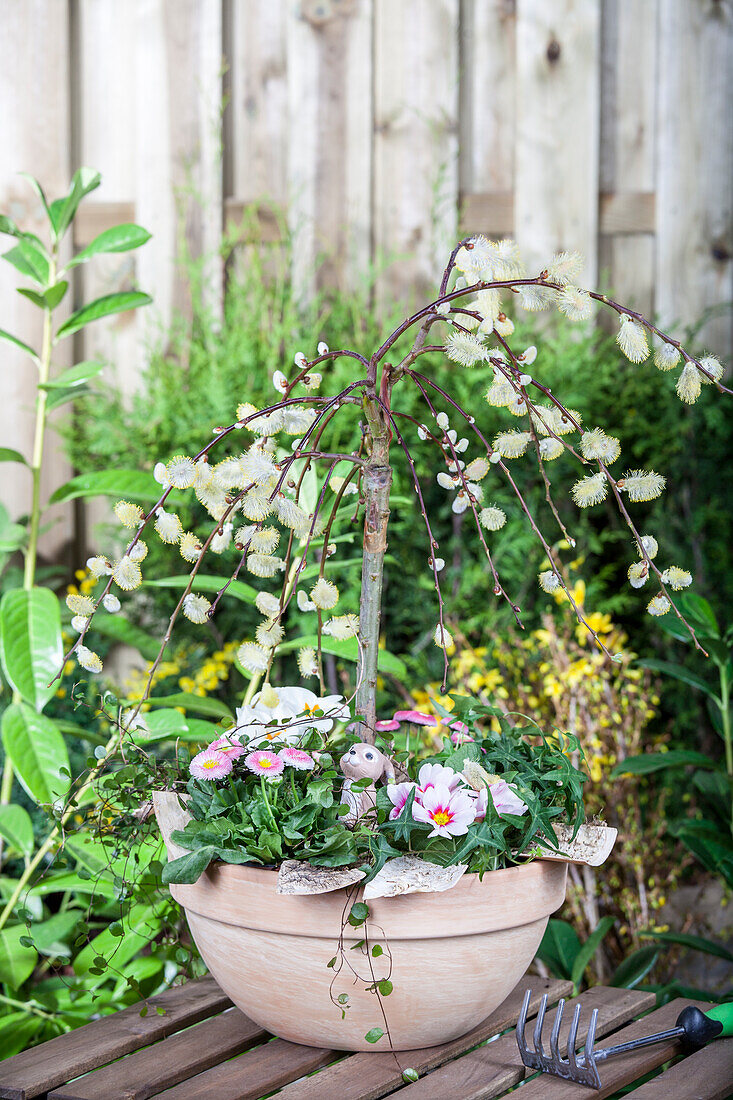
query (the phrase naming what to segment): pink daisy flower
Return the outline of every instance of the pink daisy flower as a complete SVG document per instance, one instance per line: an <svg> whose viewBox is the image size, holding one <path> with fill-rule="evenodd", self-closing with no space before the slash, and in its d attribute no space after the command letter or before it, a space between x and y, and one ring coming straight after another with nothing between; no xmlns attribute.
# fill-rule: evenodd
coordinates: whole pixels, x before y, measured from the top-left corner
<svg viewBox="0 0 733 1100"><path fill-rule="evenodd" d="M429 726L437 726L440 720L435 717L415 710L402 710L394 713L394 720L398 722L405 721L414 724Z"/></svg>
<svg viewBox="0 0 733 1100"><path fill-rule="evenodd" d="M212 742L208 747L209 750L217 751L224 754L232 761L245 753L245 747L238 742L225 735Z"/></svg>
<svg viewBox="0 0 733 1100"><path fill-rule="evenodd" d="M287 764L298 770L309 770L315 767L315 761L310 754L302 750L290 746L281 750L277 755Z"/></svg>
<svg viewBox="0 0 733 1100"><path fill-rule="evenodd" d="M222 752L210 747L196 755L190 763L190 774L196 778L206 780L212 780L227 775L232 771L233 765L231 759Z"/></svg>
<svg viewBox="0 0 733 1100"><path fill-rule="evenodd" d="M382 720L375 722L375 730L378 732L384 732L393 731L399 729L400 722L394 719Z"/></svg>
<svg viewBox="0 0 733 1100"><path fill-rule="evenodd" d="M438 785L425 792L420 803L414 801L412 809L413 819L433 826L432 831L427 835L446 837L456 836L465 834L475 818L475 809L474 800L461 790L449 790L448 786Z"/></svg>
<svg viewBox="0 0 733 1100"><path fill-rule="evenodd" d="M394 820L399 817L407 802L411 791L416 787L416 784L411 782L406 782L398 784L389 784L386 788L386 792L394 807L389 816L389 820Z"/></svg>
<svg viewBox="0 0 733 1100"><path fill-rule="evenodd" d="M265 750L259 750L246 755L244 762L246 767L255 774L273 778L283 772L285 766L285 762L278 754Z"/></svg>

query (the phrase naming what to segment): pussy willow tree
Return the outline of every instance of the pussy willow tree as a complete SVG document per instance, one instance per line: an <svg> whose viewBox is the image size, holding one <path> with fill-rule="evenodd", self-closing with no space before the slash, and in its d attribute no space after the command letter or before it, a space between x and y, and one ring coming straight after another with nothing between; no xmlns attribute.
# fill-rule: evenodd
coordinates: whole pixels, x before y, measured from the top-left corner
<svg viewBox="0 0 733 1100"><path fill-rule="evenodd" d="M576 253L559 253L537 276L527 276L513 241L492 242L480 236L460 241L451 253L435 298L401 323L369 357L351 349L331 350L321 343L312 359L299 351L289 375L277 370L273 380L280 399L262 410L241 402L232 425L214 428L212 437L195 456L178 455L154 468L161 496L146 515L138 505L120 501L114 509L122 525L134 532L121 558L93 557L87 566L104 585L97 596L69 596L78 638L69 651L87 671L101 672L101 659L84 644L95 613L120 607L114 588L127 593L141 585L146 530L152 526L161 541L175 545L192 568L148 677L145 699L179 614L204 625L242 570L266 582L254 601L263 618L253 638L239 646L239 661L251 677L244 703L275 694L269 681L275 656L284 642L289 608L317 615L316 643L297 652L301 677L317 677L323 694L322 639L358 637L356 709L366 739L374 739L382 588L389 520L393 454L405 460L413 484L436 595L435 644L443 650L445 680L451 643L440 577L443 564L409 442L416 436L434 444L439 484L452 495L451 510L471 514L497 599L506 600L519 623L521 609L505 587L492 554L491 537L508 521L504 511L489 502L488 486L505 483L513 493L517 510L543 547L550 567L538 575L541 588L549 595L563 589L577 617L609 658L613 658L574 600L544 527L549 520L571 547L576 545L556 506L546 465L566 452L577 462L579 477L569 489L576 506L586 509L610 497L631 534L636 557L628 564L629 584L653 590L646 609L653 615L676 614L702 648L670 594L691 584L691 574L674 563L658 563L655 535L640 531L632 516L633 504L660 496L666 478L654 470L631 469L617 473L621 443L598 425L589 426L543 383L536 367L537 348L517 348L511 315L516 307L532 312L555 307L570 321L588 320L597 304L617 313L619 350L633 363L642 364L651 356L659 371L677 371L676 388L682 402L694 403L706 383L725 393L722 364L711 355L698 360L646 318L603 295L583 289L574 283L582 261ZM360 614L333 614L340 595L327 573L337 546L330 538L340 508L364 514ZM421 370L421 357L443 351L457 370L482 365L490 376L485 423ZM206 535L184 530L180 518L166 503L174 490L192 490L213 521ZM546 517L534 515L511 470L521 457L532 456L545 485ZM193 590L202 562L208 551L234 557L234 569L211 600ZM353 360L355 380L331 396L320 396L321 369L344 357ZM335 419L350 414L360 429L351 452L328 449ZM415 387L425 408L420 420L394 407L399 385ZM304 571L310 561L318 577L306 594ZM504 417L507 423L498 433L488 421Z"/></svg>

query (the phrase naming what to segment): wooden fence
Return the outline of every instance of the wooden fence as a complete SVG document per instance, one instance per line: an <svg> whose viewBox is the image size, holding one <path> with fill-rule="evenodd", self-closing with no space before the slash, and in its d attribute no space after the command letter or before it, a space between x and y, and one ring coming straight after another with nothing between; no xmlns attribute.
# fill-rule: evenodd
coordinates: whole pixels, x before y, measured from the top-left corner
<svg viewBox="0 0 733 1100"><path fill-rule="evenodd" d="M87 297L135 285L155 295L155 310L96 324L74 355L108 357L125 388L134 387L152 325L166 325L175 309L186 308L186 287L176 274L177 203L184 188L184 233L195 254L214 250L223 225L248 203L265 199L281 204L299 237L294 278L307 290L316 252L326 247L332 256L329 278L349 282L374 256L395 252L406 257L388 273L385 289L391 296L434 278L457 229L515 236L530 267L558 248L579 248L586 257L586 282L604 278L620 295L670 322L689 323L733 298L731 223L733 4L727 0L0 0L0 205L28 228L38 225L38 211L19 169L35 173L53 195L66 187L72 168L82 163L101 170L104 184L83 207L78 244L118 220L137 220L155 235L133 260L125 254L96 265L76 290ZM33 434L29 366L4 346L0 379L0 430L3 444L28 452ZM0 272L1 325L27 340L37 340L31 306L13 293L13 271ZM730 315L721 307L705 323L703 333L711 352L730 353ZM28 485L6 476L3 499L22 513ZM46 469L47 490L69 475L57 453ZM220 299L223 273L211 264L211 294ZM69 513L49 538L56 544L70 533ZM263 208L262 232L272 230Z"/></svg>

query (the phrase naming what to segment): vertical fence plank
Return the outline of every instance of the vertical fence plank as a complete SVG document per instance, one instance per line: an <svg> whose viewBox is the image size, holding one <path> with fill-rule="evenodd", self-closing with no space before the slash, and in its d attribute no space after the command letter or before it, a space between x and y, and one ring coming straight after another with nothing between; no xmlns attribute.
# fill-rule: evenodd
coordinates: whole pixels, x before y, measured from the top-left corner
<svg viewBox="0 0 733 1100"><path fill-rule="evenodd" d="M510 199L514 184L515 114L516 73L515 69L516 25L514 0L462 0L461 10L460 95L460 133L459 162L461 195L468 193L486 193L500 195Z"/></svg>
<svg viewBox="0 0 733 1100"><path fill-rule="evenodd" d="M656 36L657 0L606 0L603 7L601 75L602 79L600 178L600 191L622 196L625 192L653 193L655 180L655 128L657 61ZM654 264L654 242L652 233L620 234L600 239L600 273L619 298L650 316L653 308Z"/></svg>
<svg viewBox="0 0 733 1100"><path fill-rule="evenodd" d="M295 235L294 280L302 290L313 289L316 256L325 252L325 264L318 273L319 281L330 285L356 281L370 260L371 232L372 34L373 19L372 0L301 0L290 6L287 28L289 218Z"/></svg>
<svg viewBox="0 0 733 1100"><path fill-rule="evenodd" d="M27 171L40 180L50 198L61 197L68 188L70 174L69 29L67 4L49 4L43 0L8 0L3 4L0 40L0 116L4 120L0 152L0 210L14 218L22 229L34 232L48 243L45 219L34 193L18 172ZM4 341L0 347L0 436L3 445L17 449L30 459L33 448L36 370L31 360ZM40 311L14 291L19 278L15 269L5 262L0 264L0 326L39 349L41 341ZM21 465L4 465L2 501L14 517L28 512L31 493L30 475ZM54 524L40 539L39 546L42 555L53 556L71 536L71 510L67 507L51 509L45 518ZM49 433L41 483L43 500L71 475L69 465L53 446L53 433ZM68 339L59 346L53 358L57 370L69 365L70 345ZM3 238L4 250L11 247L10 238Z"/></svg>
<svg viewBox="0 0 733 1100"><path fill-rule="evenodd" d="M663 323L694 324L709 307L729 303L703 325L701 337L712 351L729 356L731 348L730 300L733 296L733 264L731 164L733 160L733 128L730 124L730 90L733 83L733 14L730 5L707 0L689 4L688 0L660 0L658 33L660 54L656 228L657 308Z"/></svg>
<svg viewBox="0 0 733 1100"><path fill-rule="evenodd" d="M530 271L544 264L555 250L578 249L586 259L583 281L594 284L597 270L600 0L551 0L517 0L517 139L516 143L515 234Z"/></svg>
<svg viewBox="0 0 733 1100"><path fill-rule="evenodd" d="M374 243L378 257L388 255L400 258L387 277L379 280L384 297L394 293L403 296L436 283L456 233L458 97L458 0L433 0L429 5L418 0L403 0L398 4L375 0L375 133L373 203L374 215Z"/></svg>

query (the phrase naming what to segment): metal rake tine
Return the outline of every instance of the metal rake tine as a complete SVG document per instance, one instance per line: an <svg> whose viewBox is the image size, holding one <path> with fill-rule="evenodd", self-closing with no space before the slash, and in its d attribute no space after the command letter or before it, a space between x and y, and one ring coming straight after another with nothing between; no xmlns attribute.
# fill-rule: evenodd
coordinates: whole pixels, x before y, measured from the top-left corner
<svg viewBox="0 0 733 1100"><path fill-rule="evenodd" d="M559 1050L559 1035L565 1003L565 999L561 997L557 1006L555 1019L550 1038L550 1047L552 1060L554 1064L558 1066L562 1064L562 1059Z"/></svg>
<svg viewBox="0 0 733 1100"><path fill-rule="evenodd" d="M598 1009L593 1009L591 1016L591 1020L589 1025L583 1057L583 1064L588 1074L591 1075L593 1086L600 1089L601 1085L594 1054L594 1045L596 1033L598 1017Z"/></svg>
<svg viewBox="0 0 733 1100"><path fill-rule="evenodd" d="M579 1003L575 1008L569 1032L567 1050L567 1057L571 1070L577 1072L580 1068L577 1061L575 1049L581 1011L581 1006Z"/></svg>
<svg viewBox="0 0 733 1100"><path fill-rule="evenodd" d="M530 1054L525 1041L525 1029L527 1021L528 1011L532 993L531 989L526 989L516 1029L517 1041L523 1061L528 1064L524 1058Z"/></svg>
<svg viewBox="0 0 733 1100"><path fill-rule="evenodd" d="M541 1036L542 1029L546 1012L548 997L547 993L542 995L537 1018L534 1030L533 1037L535 1051L541 1060L544 1060L544 1053L542 1045Z"/></svg>

